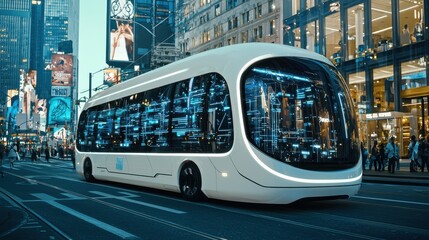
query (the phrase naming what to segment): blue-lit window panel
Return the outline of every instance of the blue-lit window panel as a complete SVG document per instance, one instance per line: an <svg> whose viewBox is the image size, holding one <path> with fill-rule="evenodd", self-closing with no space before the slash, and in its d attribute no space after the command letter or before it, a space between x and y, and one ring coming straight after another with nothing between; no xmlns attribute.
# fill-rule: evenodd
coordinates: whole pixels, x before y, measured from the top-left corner
<svg viewBox="0 0 429 240"><path fill-rule="evenodd" d="M86 130L87 110L83 111L82 112L79 119L77 133L77 148L80 150L86 150L86 133L85 135Z"/></svg>
<svg viewBox="0 0 429 240"><path fill-rule="evenodd" d="M226 152L232 147L233 139L233 128L232 115L230 101L230 96L227 84L223 77L217 74L209 74L210 82L208 95L209 97L208 102L207 125L207 140L209 152Z"/></svg>
<svg viewBox="0 0 429 240"><path fill-rule="evenodd" d="M243 78L244 84L244 95L247 131L248 138L255 146L267 154L279 160L294 166L310 169L316 168L335 169L339 167L357 163L359 157L357 131L354 118L350 113L351 105L350 98L345 85L335 69L318 62L309 60L280 58L267 60L256 64L247 71Z"/></svg>
<svg viewBox="0 0 429 240"><path fill-rule="evenodd" d="M144 110L141 114L141 125L140 123L141 130L139 144L143 152L164 152L168 151L169 143L168 144L169 124L171 100L170 98L171 86L167 86L158 88L145 92L141 101L144 106Z"/></svg>
<svg viewBox="0 0 429 240"><path fill-rule="evenodd" d="M177 83L175 86L173 105L172 124L172 145L175 152L204 152L204 131L203 126L205 111L204 106L206 102L206 80L201 77L195 77L188 80Z"/></svg>
<svg viewBox="0 0 429 240"><path fill-rule="evenodd" d="M95 124L97 112L95 109L93 110L88 111L85 129L84 134L85 135L84 140L84 147L85 145L87 149L91 149L95 144L96 136L95 130L96 130L95 126L97 126Z"/></svg>
<svg viewBox="0 0 429 240"><path fill-rule="evenodd" d="M96 124L97 128L96 149L99 151L111 151L112 145L113 127L114 123L113 118L114 120L115 109L113 109L112 110L110 102L101 106L99 112L98 110L98 114Z"/></svg>
<svg viewBox="0 0 429 240"><path fill-rule="evenodd" d="M124 98L117 101L115 110L114 129L113 134L114 132L114 146L117 151L129 151L132 145L132 139L130 134L132 126L129 125L130 119L129 102L129 98Z"/></svg>

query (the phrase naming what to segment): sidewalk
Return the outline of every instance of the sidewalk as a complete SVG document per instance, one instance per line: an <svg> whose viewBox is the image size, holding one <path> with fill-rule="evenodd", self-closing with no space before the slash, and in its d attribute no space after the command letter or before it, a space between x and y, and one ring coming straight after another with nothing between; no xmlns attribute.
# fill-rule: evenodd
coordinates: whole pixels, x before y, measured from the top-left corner
<svg viewBox="0 0 429 240"><path fill-rule="evenodd" d="M410 160L406 159L401 159L400 165L400 169L396 170L394 174L388 172L387 168L386 166L385 171L365 170L364 169L362 182L367 182L378 183L391 184L412 185L425 186L429 186L429 173L425 167L425 172L409 172L409 166Z"/></svg>

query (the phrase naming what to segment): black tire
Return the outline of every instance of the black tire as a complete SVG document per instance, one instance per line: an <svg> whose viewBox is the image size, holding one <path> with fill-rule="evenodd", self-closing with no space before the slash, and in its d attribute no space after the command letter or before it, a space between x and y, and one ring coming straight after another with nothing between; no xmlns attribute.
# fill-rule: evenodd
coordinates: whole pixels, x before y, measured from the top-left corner
<svg viewBox="0 0 429 240"><path fill-rule="evenodd" d="M87 182L93 182L95 179L92 174L92 164L90 160L88 159L87 158L84 162L84 163L83 167L84 177Z"/></svg>
<svg viewBox="0 0 429 240"><path fill-rule="evenodd" d="M203 199L204 195L202 191L201 192L202 180L201 175L199 170L195 163L190 162L192 163L188 163L183 166L180 172L179 181L180 190L182 195L184 199L191 201L199 201Z"/></svg>

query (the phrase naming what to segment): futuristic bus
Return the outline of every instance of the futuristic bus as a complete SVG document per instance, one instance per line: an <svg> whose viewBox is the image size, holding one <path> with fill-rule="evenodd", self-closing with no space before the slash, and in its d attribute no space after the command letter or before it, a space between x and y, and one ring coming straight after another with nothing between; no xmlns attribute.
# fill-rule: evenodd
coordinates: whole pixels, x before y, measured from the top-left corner
<svg viewBox="0 0 429 240"><path fill-rule="evenodd" d="M129 80L98 93L86 103L79 118L77 133L76 170L86 181L101 180L118 182L177 192L187 200L196 201L204 197L232 201L259 203L283 204L306 198L347 198L357 193L361 185L362 168L355 117L348 88L340 74L329 61L321 55L301 49L276 44L256 43L245 43L219 48L194 55Z"/></svg>

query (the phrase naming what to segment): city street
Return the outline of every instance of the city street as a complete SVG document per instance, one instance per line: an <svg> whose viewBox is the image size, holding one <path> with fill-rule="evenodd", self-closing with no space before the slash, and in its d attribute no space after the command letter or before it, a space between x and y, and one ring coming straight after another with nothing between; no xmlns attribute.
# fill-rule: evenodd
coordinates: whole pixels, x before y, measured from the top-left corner
<svg viewBox="0 0 429 240"><path fill-rule="evenodd" d="M138 187L103 182L89 183L82 181L72 168L71 161L53 159L50 164L44 161L35 163L27 160L15 162L15 167L10 170L8 161L4 161L5 178L0 178L0 239L7 239L48 239L427 239L429 235L427 227L427 217L429 213L429 186L399 185L375 183L363 183L360 193L349 200L338 200L303 202L286 205L265 205L247 204L210 200L198 203L184 201L178 194Z"/></svg>

